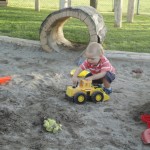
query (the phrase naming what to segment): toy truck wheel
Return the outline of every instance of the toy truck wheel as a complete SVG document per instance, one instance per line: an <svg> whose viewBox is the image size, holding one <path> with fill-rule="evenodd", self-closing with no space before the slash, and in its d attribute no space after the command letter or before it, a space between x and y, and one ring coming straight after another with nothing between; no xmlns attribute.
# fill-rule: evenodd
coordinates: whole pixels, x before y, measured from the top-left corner
<svg viewBox="0 0 150 150"><path fill-rule="evenodd" d="M79 92L75 94L74 97L74 102L78 104L82 104L86 102L87 98L86 94L82 92Z"/></svg>
<svg viewBox="0 0 150 150"><path fill-rule="evenodd" d="M91 97L92 101L96 103L96 102L100 102L101 101L105 98L104 97L103 93L102 93L98 91L97 91L93 93Z"/></svg>

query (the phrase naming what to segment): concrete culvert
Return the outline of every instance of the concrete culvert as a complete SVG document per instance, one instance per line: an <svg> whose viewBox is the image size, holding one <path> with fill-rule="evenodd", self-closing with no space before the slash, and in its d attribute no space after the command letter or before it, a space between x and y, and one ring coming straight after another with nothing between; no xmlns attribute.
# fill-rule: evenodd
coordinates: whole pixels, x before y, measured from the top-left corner
<svg viewBox="0 0 150 150"><path fill-rule="evenodd" d="M76 43L69 41L69 39L66 39L64 36L63 28L66 21L71 17L76 18L80 20L86 24L89 32L89 39L88 43L91 42L95 42L102 43L104 40L106 33L106 28L103 19L102 15L98 13L96 9L92 7L85 6L81 6L79 7L71 7L59 10L60 11L56 11L47 16L47 17L43 22L41 25L40 32L40 39L43 50L49 52L53 50L60 51L63 49L75 49L78 43L74 44ZM88 44L83 48L82 46L82 50L86 48Z"/></svg>

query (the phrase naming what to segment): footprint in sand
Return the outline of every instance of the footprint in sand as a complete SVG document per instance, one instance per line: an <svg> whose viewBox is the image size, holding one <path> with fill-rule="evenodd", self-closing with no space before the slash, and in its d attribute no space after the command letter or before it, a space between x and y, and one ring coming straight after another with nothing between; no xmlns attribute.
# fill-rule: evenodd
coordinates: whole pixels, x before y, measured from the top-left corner
<svg viewBox="0 0 150 150"><path fill-rule="evenodd" d="M40 68L42 66L40 64L32 63L25 63L17 66L19 67L17 68L24 69L28 69L33 67L37 67Z"/></svg>
<svg viewBox="0 0 150 150"><path fill-rule="evenodd" d="M105 107L104 112L113 112L113 109L111 108L106 108Z"/></svg>
<svg viewBox="0 0 150 150"><path fill-rule="evenodd" d="M28 81L35 79L36 78L32 75L25 75L25 80Z"/></svg>
<svg viewBox="0 0 150 150"><path fill-rule="evenodd" d="M19 61L23 59L20 57L14 57L13 59L17 61Z"/></svg>
<svg viewBox="0 0 150 150"><path fill-rule="evenodd" d="M123 93L123 91L119 90L122 88L113 90L114 93Z"/></svg>
<svg viewBox="0 0 150 150"><path fill-rule="evenodd" d="M9 63L8 60L0 60L0 64L8 64Z"/></svg>

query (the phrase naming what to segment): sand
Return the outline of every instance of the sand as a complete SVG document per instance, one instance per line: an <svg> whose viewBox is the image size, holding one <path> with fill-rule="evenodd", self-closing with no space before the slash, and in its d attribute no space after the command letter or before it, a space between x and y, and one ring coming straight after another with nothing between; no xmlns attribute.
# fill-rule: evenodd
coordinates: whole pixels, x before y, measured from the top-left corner
<svg viewBox="0 0 150 150"><path fill-rule="evenodd" d="M83 105L77 105L65 99L65 94L66 86L72 84L70 75L69 74L70 70L76 67L74 60L78 55L79 51L62 51L63 55L57 52L47 53L36 47L32 46L21 46L17 44L11 44L3 42L0 42L0 76L11 75L13 79L6 85L0 86L0 150L150 150L150 145L144 145L141 140L141 133L148 127L140 121L140 114L145 113L150 113L150 62L119 60L114 58L110 59L111 63L117 68L117 75L116 79L112 84L113 92L109 101L97 103L88 102ZM55 134L48 133L42 128L43 120L48 117L55 119L57 122L62 124L62 131ZM141 72L137 73L137 69L141 69Z"/></svg>

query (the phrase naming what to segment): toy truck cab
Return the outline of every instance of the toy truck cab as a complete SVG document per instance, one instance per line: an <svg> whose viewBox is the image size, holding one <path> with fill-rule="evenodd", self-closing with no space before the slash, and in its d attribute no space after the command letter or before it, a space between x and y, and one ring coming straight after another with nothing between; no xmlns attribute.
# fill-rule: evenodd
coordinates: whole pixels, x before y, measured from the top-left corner
<svg viewBox="0 0 150 150"><path fill-rule="evenodd" d="M79 84L75 87L71 86L67 86L66 94L66 98L71 100L76 103L81 104L86 102L88 100L86 99L91 99L92 101L96 103L96 102L105 101L109 100L109 95L106 94L103 90L103 89L96 86L94 86L92 85L92 81L86 80L80 80Z"/></svg>

